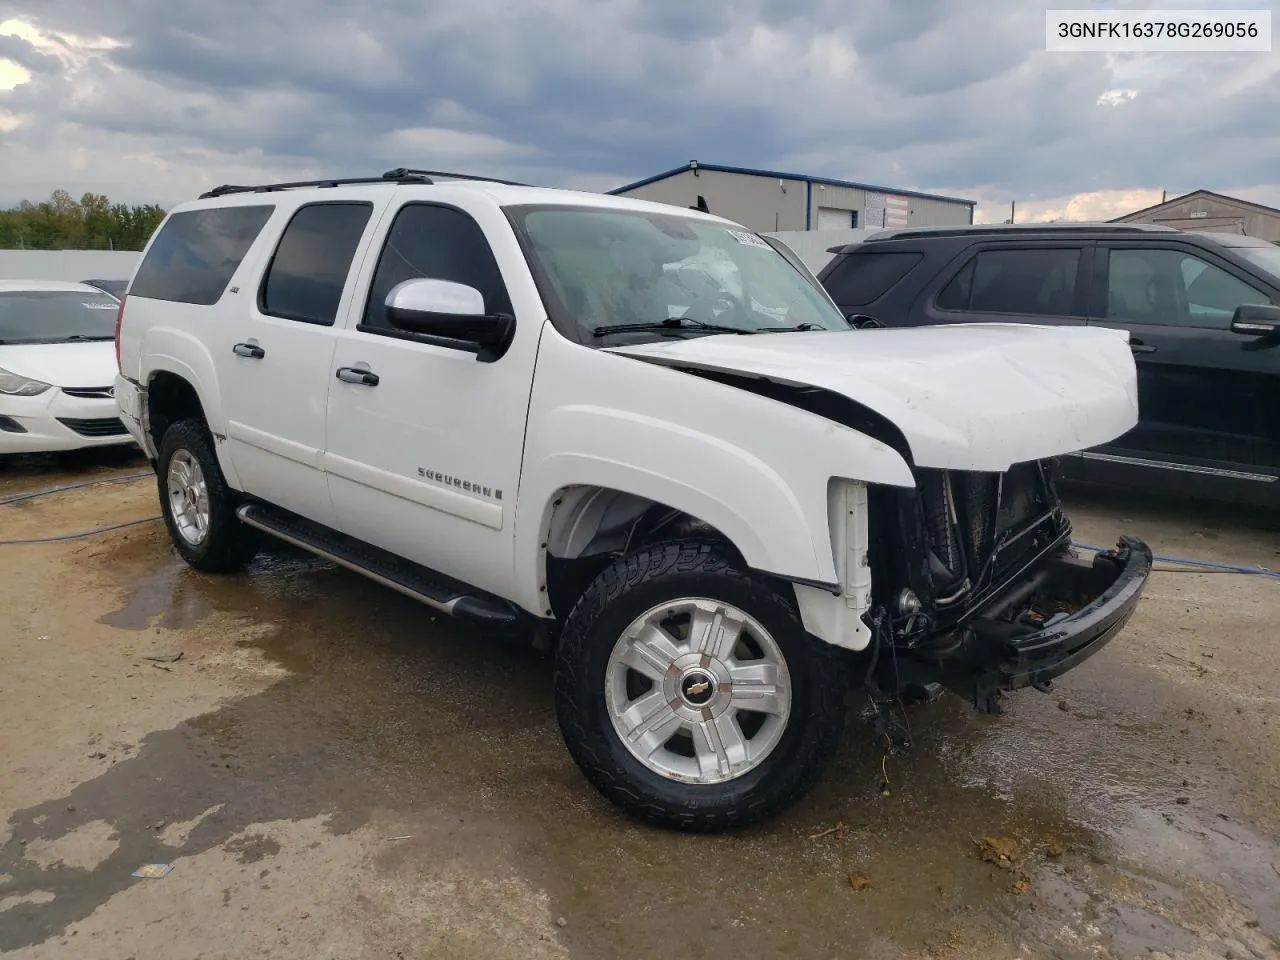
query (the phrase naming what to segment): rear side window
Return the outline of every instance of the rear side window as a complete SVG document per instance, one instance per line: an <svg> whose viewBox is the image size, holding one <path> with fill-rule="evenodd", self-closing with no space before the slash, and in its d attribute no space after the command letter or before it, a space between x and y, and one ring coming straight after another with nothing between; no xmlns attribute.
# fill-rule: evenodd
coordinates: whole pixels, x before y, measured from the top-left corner
<svg viewBox="0 0 1280 960"><path fill-rule="evenodd" d="M202 209L181 212L171 215L161 228L139 268L129 290L130 296L210 306L219 300L243 258L274 210L274 205L252 205Z"/></svg>
<svg viewBox="0 0 1280 960"><path fill-rule="evenodd" d="M372 212L371 203L335 202L305 205L295 212L281 238L262 283L259 296L259 308L262 313L296 321L325 325L333 324L354 257Z"/></svg>
<svg viewBox="0 0 1280 960"><path fill-rule="evenodd" d="M1006 249L981 251L965 265L938 295L935 305L942 310L1017 314L1032 316L1068 316L1076 314L1075 301L1076 282L1081 252L1079 248L1054 249Z"/></svg>
<svg viewBox="0 0 1280 960"><path fill-rule="evenodd" d="M484 298L486 312L490 314L513 312L498 265L481 228L468 214L451 207L426 204L408 204L400 210L390 230L375 272L362 326L376 330L392 330L386 316L385 300L390 290L405 280L423 278L446 280L467 285L479 290Z"/></svg>
<svg viewBox="0 0 1280 960"><path fill-rule="evenodd" d="M845 255L823 282L836 304L843 306L863 306L879 299L918 265L923 258L923 254L916 252L858 252Z"/></svg>

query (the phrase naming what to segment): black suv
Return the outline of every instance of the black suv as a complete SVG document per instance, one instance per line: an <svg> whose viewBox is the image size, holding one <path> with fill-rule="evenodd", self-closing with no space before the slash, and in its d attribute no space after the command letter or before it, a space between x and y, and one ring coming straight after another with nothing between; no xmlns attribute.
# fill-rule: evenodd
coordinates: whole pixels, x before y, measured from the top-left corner
<svg viewBox="0 0 1280 960"><path fill-rule="evenodd" d="M1151 224L1005 224L881 231L860 243L830 249L836 255L817 276L855 326L905 326L974 322L1016 322L1117 327L1129 331L1138 372L1140 423L1111 444L1063 458L1061 470L1065 478L1146 487L1280 508L1280 246L1245 236L1181 231Z"/></svg>

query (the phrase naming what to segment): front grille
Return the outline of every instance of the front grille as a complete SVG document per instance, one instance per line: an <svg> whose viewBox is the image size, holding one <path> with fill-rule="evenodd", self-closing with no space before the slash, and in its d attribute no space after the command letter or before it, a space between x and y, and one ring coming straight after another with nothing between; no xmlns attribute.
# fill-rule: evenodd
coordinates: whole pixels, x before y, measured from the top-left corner
<svg viewBox="0 0 1280 960"><path fill-rule="evenodd" d="M921 469L916 471L925 542L937 563L931 563L935 588L949 594L965 583L979 591L1017 566L1020 560L1038 545L1039 536L1023 536L1050 519L1058 501L1050 479L1038 462L1015 464L1008 472L1000 473Z"/></svg>
<svg viewBox="0 0 1280 960"><path fill-rule="evenodd" d="M96 387L74 388L63 387L62 392L67 395L72 397L86 399L111 399L113 395L113 388L109 386L105 387Z"/></svg>
<svg viewBox="0 0 1280 960"><path fill-rule="evenodd" d="M111 417L107 418L80 419L76 418L57 418L60 423L82 436L94 438L123 435L128 432L119 418Z"/></svg>

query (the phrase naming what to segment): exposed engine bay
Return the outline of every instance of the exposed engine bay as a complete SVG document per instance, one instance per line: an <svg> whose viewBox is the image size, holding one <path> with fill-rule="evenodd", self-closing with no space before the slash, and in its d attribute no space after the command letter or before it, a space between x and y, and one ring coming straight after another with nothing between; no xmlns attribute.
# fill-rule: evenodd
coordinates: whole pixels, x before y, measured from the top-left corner
<svg viewBox="0 0 1280 960"><path fill-rule="evenodd" d="M1017 464L1004 474L918 469L916 489L880 488L871 490L871 552L873 605L868 617L876 634L876 656L893 665L892 678L882 675L882 686L938 683L972 699L977 709L998 714L1000 692L1029 685L1046 691L1052 678L1089 656L1127 620L1130 611L1117 608L1116 586L1132 587L1134 602L1150 566L1150 551L1137 541L1122 541L1116 549L1084 560L1071 548L1071 526L1063 512L1054 480L1054 460ZM1079 627L1079 615L1105 600L1110 613L1086 637L1061 627Z"/></svg>

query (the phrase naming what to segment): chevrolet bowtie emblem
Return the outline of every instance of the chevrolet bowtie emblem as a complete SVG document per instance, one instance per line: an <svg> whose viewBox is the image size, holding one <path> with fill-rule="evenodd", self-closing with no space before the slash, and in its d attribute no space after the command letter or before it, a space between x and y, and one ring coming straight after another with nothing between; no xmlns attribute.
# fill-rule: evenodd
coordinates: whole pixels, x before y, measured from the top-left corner
<svg viewBox="0 0 1280 960"><path fill-rule="evenodd" d="M687 688L687 693L692 696L696 696L701 694L708 690L711 682L703 680L690 684Z"/></svg>

